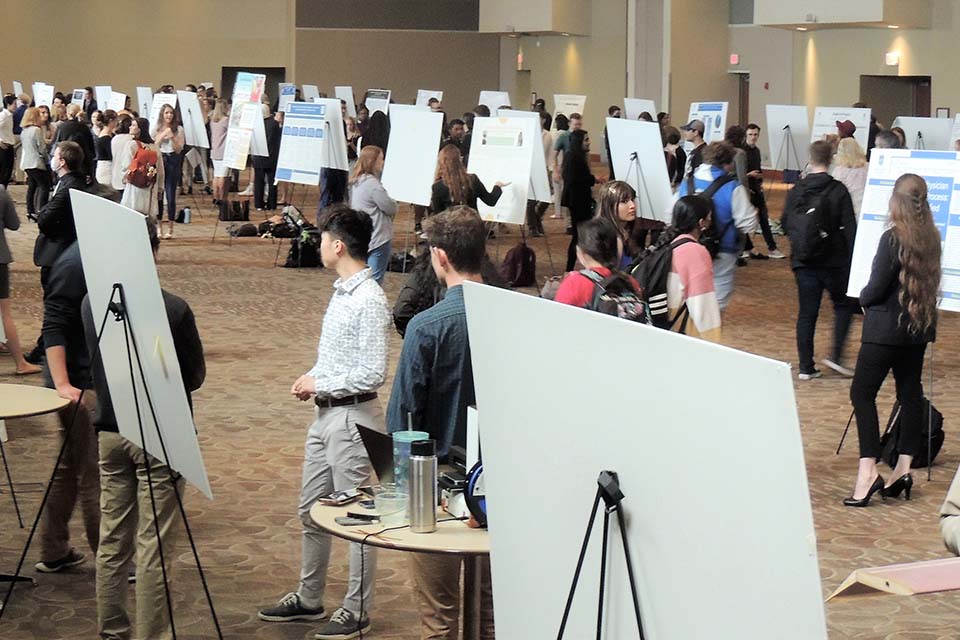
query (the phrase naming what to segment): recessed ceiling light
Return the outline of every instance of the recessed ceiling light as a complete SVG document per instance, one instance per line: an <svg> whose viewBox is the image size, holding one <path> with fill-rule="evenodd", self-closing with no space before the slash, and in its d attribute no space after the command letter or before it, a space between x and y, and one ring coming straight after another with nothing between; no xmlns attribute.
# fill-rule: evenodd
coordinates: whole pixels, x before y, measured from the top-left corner
<svg viewBox="0 0 960 640"><path fill-rule="evenodd" d="M804 32L808 30L806 27L799 27L798 26L797 31L800 31Z"/></svg>

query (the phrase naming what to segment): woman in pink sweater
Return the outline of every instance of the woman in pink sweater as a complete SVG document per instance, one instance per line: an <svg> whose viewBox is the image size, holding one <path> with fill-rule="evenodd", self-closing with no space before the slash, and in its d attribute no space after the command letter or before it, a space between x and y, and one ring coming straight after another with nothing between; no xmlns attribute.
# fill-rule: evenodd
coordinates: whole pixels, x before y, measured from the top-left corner
<svg viewBox="0 0 960 640"><path fill-rule="evenodd" d="M670 317L675 318L677 313L688 313L688 319L680 320L679 327L685 326L684 333L714 342L721 342L721 314L714 287L712 260L707 249L699 243L700 235L711 226L712 207L710 202L699 196L686 196L679 199L674 208L672 223L658 242L670 242L673 247L671 271L667 281L667 300Z"/></svg>

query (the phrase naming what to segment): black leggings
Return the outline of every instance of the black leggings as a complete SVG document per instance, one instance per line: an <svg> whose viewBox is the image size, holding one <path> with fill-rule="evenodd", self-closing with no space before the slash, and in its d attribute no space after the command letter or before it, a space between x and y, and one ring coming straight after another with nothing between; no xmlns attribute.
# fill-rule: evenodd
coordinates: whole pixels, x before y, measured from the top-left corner
<svg viewBox="0 0 960 640"><path fill-rule="evenodd" d="M879 458L881 454L878 411L876 404L876 396L889 371L893 370L896 386L896 394L901 407L899 438L897 448L901 454L916 455L921 444L923 419L922 403L923 393L921 378L926 344L914 345L887 345L862 343L850 391L850 395L856 417L861 458Z"/></svg>
<svg viewBox="0 0 960 640"><path fill-rule="evenodd" d="M26 200L28 214L37 214L47 203L51 186L50 175L47 169L26 169L28 185Z"/></svg>

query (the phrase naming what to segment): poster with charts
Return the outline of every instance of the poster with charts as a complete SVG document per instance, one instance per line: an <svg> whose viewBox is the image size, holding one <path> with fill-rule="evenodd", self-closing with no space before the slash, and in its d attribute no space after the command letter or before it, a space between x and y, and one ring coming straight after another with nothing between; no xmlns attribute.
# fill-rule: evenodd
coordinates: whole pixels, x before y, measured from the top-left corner
<svg viewBox="0 0 960 640"><path fill-rule="evenodd" d="M279 96L278 111L283 112L287 111L287 106L296 99L296 85L292 83L279 83Z"/></svg>
<svg viewBox="0 0 960 640"><path fill-rule="evenodd" d="M74 89L72 92L71 104L73 104L82 107L84 102L85 90L83 89ZM142 114L147 112L147 110L141 109L140 112ZM149 109L149 101L147 104L147 109Z"/></svg>
<svg viewBox="0 0 960 640"><path fill-rule="evenodd" d="M935 223L941 235L942 253L941 309L960 313L960 154L955 152L890 149L875 149L871 158L861 213L858 220L857 233L847 294L856 298L869 280L873 261L881 235L887 229L888 205L896 180L905 173L913 173L924 177L928 187L928 199Z"/></svg>
<svg viewBox="0 0 960 640"><path fill-rule="evenodd" d="M291 102L287 106L284 118L279 155L276 172L276 181L281 181L316 186L319 182L324 155L325 135L325 119L326 105L302 102Z"/></svg>
<svg viewBox="0 0 960 640"><path fill-rule="evenodd" d="M825 135L837 134L837 122L843 122L849 119L857 127L854 137L864 151L867 150L872 109L865 108L817 106L815 110L810 142L824 139Z"/></svg>
<svg viewBox="0 0 960 640"><path fill-rule="evenodd" d="M232 107L227 135L225 142L224 159L230 168L242 170L246 167L247 158L251 151L254 135L258 138L258 146L265 150L267 145L263 125L263 113L260 104L264 93L265 75L239 72L234 86Z"/></svg>
<svg viewBox="0 0 960 640"><path fill-rule="evenodd" d="M719 141L723 140L725 130L728 125L727 116L728 106L728 102L695 102L690 105L689 117L687 121L700 120L704 123L705 130L703 135L705 142L709 143L715 141Z"/></svg>
<svg viewBox="0 0 960 640"><path fill-rule="evenodd" d="M521 118L479 117L475 119L469 158L468 172L476 174L488 191L493 191L496 182L506 183L502 188L502 195L494 207L478 201L478 210L482 218L488 221L521 224L525 223L526 203L531 191L530 176L536 137L540 135L539 121L534 118Z"/></svg>

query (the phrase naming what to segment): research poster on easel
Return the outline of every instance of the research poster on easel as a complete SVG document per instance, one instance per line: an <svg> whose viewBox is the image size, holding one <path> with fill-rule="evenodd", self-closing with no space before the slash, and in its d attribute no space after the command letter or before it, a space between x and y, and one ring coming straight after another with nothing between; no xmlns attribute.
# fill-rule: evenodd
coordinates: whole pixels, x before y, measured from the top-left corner
<svg viewBox="0 0 960 640"><path fill-rule="evenodd" d="M960 313L960 192L960 154L948 151L926 151L895 149L873 149L861 213L859 219L847 295L857 297L869 280L873 261L881 235L887 228L889 200L896 180L905 173L914 173L924 178L928 188L928 199L935 223L941 235L942 253L941 309Z"/></svg>
<svg viewBox="0 0 960 640"><path fill-rule="evenodd" d="M443 97L443 91L435 90L418 89L415 105L421 107L429 107L429 103L430 99L435 98L442 103Z"/></svg>
<svg viewBox="0 0 960 640"><path fill-rule="evenodd" d="M292 83L279 83L278 89L279 93L278 111L285 112L289 104L295 100L296 94L296 85Z"/></svg>
<svg viewBox="0 0 960 640"><path fill-rule="evenodd" d="M647 112L655 121L657 113L654 100L638 98L624 98L624 112L627 120L637 120L642 113Z"/></svg>
<svg viewBox="0 0 960 640"><path fill-rule="evenodd" d="M314 186L319 184L320 172L322 167L325 139L325 119L326 105L302 102L292 102L287 105L283 127L275 180Z"/></svg>
<svg viewBox="0 0 960 640"><path fill-rule="evenodd" d="M478 201L479 213L485 221L523 224L525 220L526 204L530 187L530 175L535 136L539 134L538 120L531 118L487 118L479 117L475 119L470 151L468 171L477 175L488 191L493 190L496 182L508 183L494 208Z"/></svg>
<svg viewBox="0 0 960 640"><path fill-rule="evenodd" d="M871 118L871 109L865 108L817 106L815 110L810 142L822 140L828 135L834 135L838 133L836 123L850 120L856 127L854 137L864 151L867 151Z"/></svg>
<svg viewBox="0 0 960 640"><path fill-rule="evenodd" d="M364 98L364 102L371 116L376 111L380 111L389 116L389 107L391 96L391 91L386 89L368 89Z"/></svg>
<svg viewBox="0 0 960 640"><path fill-rule="evenodd" d="M224 150L224 159L228 167L239 170L245 169L247 158L250 152L252 139L258 120L262 126L263 114L260 105L264 90L266 75L239 72L234 85L233 103ZM262 145L266 147L265 138Z"/></svg>
<svg viewBox="0 0 960 640"><path fill-rule="evenodd" d="M587 96L583 95L565 94L554 94L554 116L562 114L568 117L575 112L583 115Z"/></svg>
<svg viewBox="0 0 960 640"><path fill-rule="evenodd" d="M701 120L704 124L704 139L707 143L723 140L727 121L728 102L693 102L690 106L688 121Z"/></svg>

